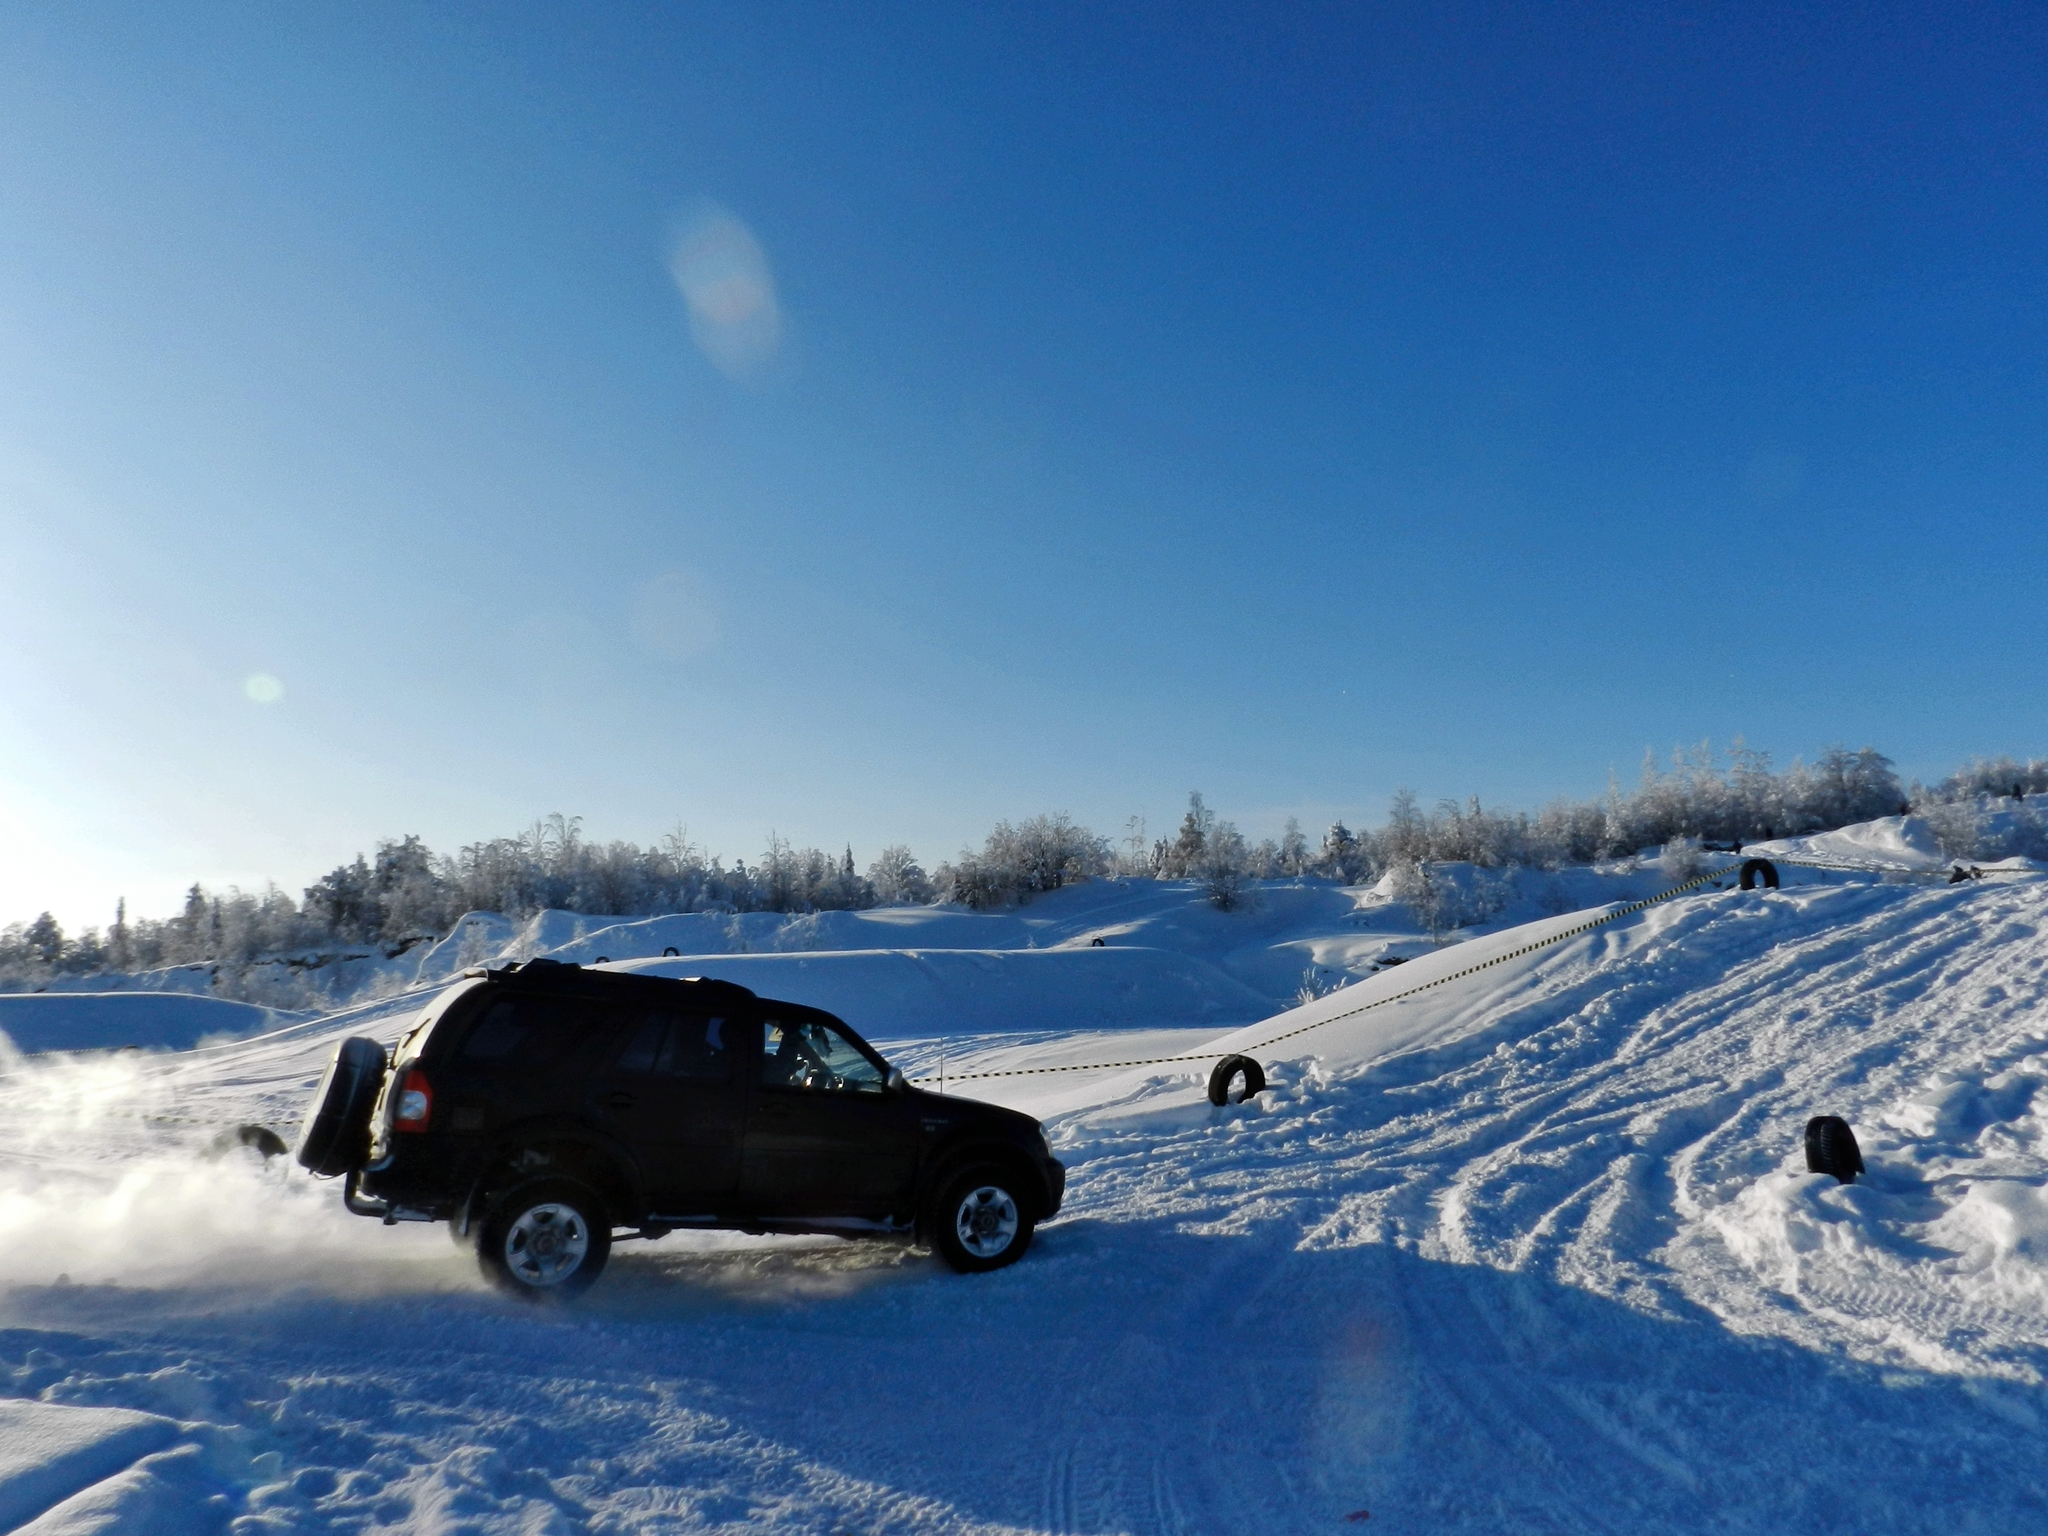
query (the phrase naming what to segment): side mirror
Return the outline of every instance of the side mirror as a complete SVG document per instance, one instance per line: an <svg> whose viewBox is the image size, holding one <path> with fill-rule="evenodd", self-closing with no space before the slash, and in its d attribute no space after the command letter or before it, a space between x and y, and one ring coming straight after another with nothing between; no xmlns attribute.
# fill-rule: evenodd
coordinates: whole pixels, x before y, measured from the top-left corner
<svg viewBox="0 0 2048 1536"><path fill-rule="evenodd" d="M908 1082L900 1068L892 1066L887 1073L886 1085L889 1090L895 1092L901 1092L907 1090Z"/></svg>

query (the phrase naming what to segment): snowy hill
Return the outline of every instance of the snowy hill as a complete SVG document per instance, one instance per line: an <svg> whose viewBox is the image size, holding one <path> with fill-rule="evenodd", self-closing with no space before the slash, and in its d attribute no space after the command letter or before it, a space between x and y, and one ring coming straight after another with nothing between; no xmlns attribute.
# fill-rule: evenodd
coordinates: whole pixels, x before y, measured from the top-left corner
<svg viewBox="0 0 2048 1536"><path fill-rule="evenodd" d="M1692 893L1581 932L1594 913L1540 909L1656 892L1655 868L1573 871L1516 892L1491 925L1435 950L1382 894L1304 886L1250 914L1210 913L1186 891L1087 886L1009 916L837 914L802 952L677 943L707 927L555 933L556 952L671 969L731 965L906 1025L886 1048L915 1073L941 1048L909 1022L945 1019L952 1072L1245 1048L1268 1065L1273 1090L1247 1106L1209 1106L1199 1062L957 1084L1040 1115L1070 1171L1069 1206L1016 1268L968 1282L898 1248L719 1235L631 1245L577 1311L540 1316L490 1295L439 1232L350 1219L332 1189L241 1152L199 1156L222 1124L291 1122L337 1034L394 1035L425 994L391 998L203 1051L16 1059L0 1085L0 1406L50 1454L0 1465L0 1497L51 1510L38 1530L84 1530L110 1511L136 1529L458 1530L1325 1531L1362 1518L1398 1530L2038 1531L2048 1419L2048 880L1937 881L1788 867L1783 891ZM1813 1113L1846 1115L1870 1166L1854 1186L1804 1172L1799 1132ZM1350 984L1297 1009L1258 1011L1313 964ZM1872 828L1858 863L1913 840Z"/></svg>

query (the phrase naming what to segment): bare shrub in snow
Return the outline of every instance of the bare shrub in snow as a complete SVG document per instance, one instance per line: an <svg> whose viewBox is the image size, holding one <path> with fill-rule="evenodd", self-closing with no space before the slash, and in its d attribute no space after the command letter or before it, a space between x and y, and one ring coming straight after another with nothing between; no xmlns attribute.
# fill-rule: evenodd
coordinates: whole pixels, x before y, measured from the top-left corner
<svg viewBox="0 0 2048 1536"><path fill-rule="evenodd" d="M1301 981L1296 990L1295 997L1297 1005L1305 1005L1340 990L1349 985L1351 978L1341 973L1327 975L1320 966L1311 965L1303 970Z"/></svg>
<svg viewBox="0 0 2048 1536"><path fill-rule="evenodd" d="M1665 878L1676 883L1683 883L1696 877L1701 871L1703 863L1699 841L1692 837L1680 836L1668 840L1664 845L1662 853L1662 865Z"/></svg>

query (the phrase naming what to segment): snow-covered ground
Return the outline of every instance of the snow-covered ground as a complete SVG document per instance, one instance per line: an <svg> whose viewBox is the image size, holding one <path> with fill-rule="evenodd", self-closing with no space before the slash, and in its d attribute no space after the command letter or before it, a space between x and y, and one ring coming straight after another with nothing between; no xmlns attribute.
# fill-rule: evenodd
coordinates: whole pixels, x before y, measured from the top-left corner
<svg viewBox="0 0 2048 1536"><path fill-rule="evenodd" d="M1790 868L1782 891L1694 893L1520 955L1587 920L1567 909L1659 890L1655 866L1532 877L1492 927L1435 950L1381 897L1318 886L1268 888L1252 913L1211 913L1185 888L1083 887L1012 914L836 914L809 947L682 943L674 927L556 934L555 953L735 977L847 1011L909 1070L966 1072L1236 1047L1267 1062L1273 1090L1247 1106L1209 1106L1199 1064L961 1081L959 1088L1039 1113L1070 1172L1069 1205L1015 1268L968 1280L900 1247L700 1235L625 1246L583 1304L540 1314L490 1294L438 1228L386 1228L345 1215L334 1189L213 1139L242 1120L289 1127L337 1034L395 1035L423 992L193 1050L10 1059L0 1103L0 1528L462 1531L1324 1531L1355 1523L1409 1531L2042 1531L2048 1509L2048 881L2023 876L1955 885ZM1870 1167L1855 1186L1804 1173L1800 1130L1818 1112L1850 1119ZM1937 868L1874 855L1913 840L1875 826L1861 852L1786 846L1817 861ZM1342 989L1282 1013L1307 968ZM472 958L530 937L508 929L470 940Z"/></svg>

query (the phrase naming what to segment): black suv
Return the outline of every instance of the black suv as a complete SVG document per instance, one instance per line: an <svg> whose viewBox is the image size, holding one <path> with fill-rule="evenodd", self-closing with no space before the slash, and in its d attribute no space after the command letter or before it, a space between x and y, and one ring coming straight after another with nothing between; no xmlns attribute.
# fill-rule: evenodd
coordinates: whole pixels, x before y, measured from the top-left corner
<svg viewBox="0 0 2048 1536"><path fill-rule="evenodd" d="M510 1292L537 1300L575 1295L597 1279L618 1230L653 1239L679 1228L919 1236L961 1272L989 1271L1015 1261L1061 1202L1066 1177L1035 1120L1009 1109L916 1090L837 1017L716 980L679 980L537 960L479 972L439 993L389 1055L378 1042L356 1036L339 1043L301 1126L296 1159L317 1176L344 1176L347 1209L386 1222L447 1220L460 1241L473 1242L485 1273Z"/></svg>

